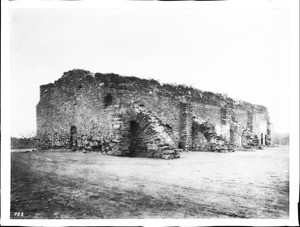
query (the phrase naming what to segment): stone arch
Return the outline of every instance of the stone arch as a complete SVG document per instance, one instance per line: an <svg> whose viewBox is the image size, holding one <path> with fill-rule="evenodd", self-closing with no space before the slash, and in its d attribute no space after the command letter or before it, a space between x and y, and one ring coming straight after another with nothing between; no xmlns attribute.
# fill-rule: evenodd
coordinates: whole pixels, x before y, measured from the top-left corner
<svg viewBox="0 0 300 227"><path fill-rule="evenodd" d="M148 111L141 106L136 107L127 109L126 113L121 115L120 119L123 123L123 127L120 132L122 142L120 143L123 147L122 155L134 157L148 156L150 151L151 153L155 146L160 147L167 146L174 147L174 143L169 134L168 133L169 128L162 124L158 117L154 114Z"/></svg>
<svg viewBox="0 0 300 227"><path fill-rule="evenodd" d="M210 124L206 121L202 122L200 120L196 119L195 118L192 124L192 146L193 150L205 150L205 145L206 143L211 141L212 138L216 136L215 129L214 131L214 126Z"/></svg>
<svg viewBox="0 0 300 227"><path fill-rule="evenodd" d="M204 139L201 141L197 140L197 138L193 138L193 148L196 150L201 150L218 151L222 152L224 151L228 152L229 151L233 151L233 146L226 141L222 136L217 135L214 125L206 121L202 121L198 119L194 119L193 122L192 126L193 136L195 136L195 133L202 134Z"/></svg>
<svg viewBox="0 0 300 227"><path fill-rule="evenodd" d="M213 125L206 121L202 122L198 120L194 119L192 126L193 131L196 132L201 132L206 140L206 141L210 142L213 138L217 136L216 134L214 125Z"/></svg>

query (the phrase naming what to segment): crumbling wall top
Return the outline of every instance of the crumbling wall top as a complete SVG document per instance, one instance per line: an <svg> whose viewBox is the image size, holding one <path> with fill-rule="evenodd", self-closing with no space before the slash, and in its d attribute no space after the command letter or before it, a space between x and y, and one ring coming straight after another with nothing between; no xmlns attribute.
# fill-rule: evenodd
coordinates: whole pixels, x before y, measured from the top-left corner
<svg viewBox="0 0 300 227"><path fill-rule="evenodd" d="M104 85L105 87L113 89L122 90L132 91L136 92L140 91L144 91L150 92L155 91L157 94L170 97L183 97L189 101L199 102L207 104L216 105L229 108L233 108L244 109L253 112L267 113L267 107L260 105L256 105L243 101L233 99L223 94L215 93L207 91L203 91L195 88L184 85L162 84L156 80L152 79L143 79L131 76L122 76L117 74L111 73L92 73L87 70L78 69L74 69L63 73L62 77L57 80L53 83L41 86L41 93L46 92L50 87L50 89L56 86L71 86L72 83L77 82L91 82L100 83Z"/></svg>

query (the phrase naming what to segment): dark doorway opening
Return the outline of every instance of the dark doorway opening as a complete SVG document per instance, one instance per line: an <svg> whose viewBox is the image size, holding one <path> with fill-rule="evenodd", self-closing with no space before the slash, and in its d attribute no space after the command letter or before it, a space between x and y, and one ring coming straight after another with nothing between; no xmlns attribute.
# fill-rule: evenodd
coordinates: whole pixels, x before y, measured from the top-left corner
<svg viewBox="0 0 300 227"><path fill-rule="evenodd" d="M206 142L207 141L204 135L199 129L197 126L198 125L193 124L192 129L192 149L195 150L201 150L203 146Z"/></svg>
<svg viewBox="0 0 300 227"><path fill-rule="evenodd" d="M76 126L71 126L70 131L70 148L74 148L77 147L77 137L76 139L77 135L77 130Z"/></svg>
<svg viewBox="0 0 300 227"><path fill-rule="evenodd" d="M111 105L112 105L113 99L112 95L110 93L108 94L104 97L103 104L103 106L106 108Z"/></svg>
<svg viewBox="0 0 300 227"><path fill-rule="evenodd" d="M181 141L178 143L178 148L181 149L185 148L184 147Z"/></svg>
<svg viewBox="0 0 300 227"><path fill-rule="evenodd" d="M131 157L142 157L146 156L146 145L144 142L143 138L143 134L141 128L138 123L137 123L134 121L130 121L130 137L129 152L128 156Z"/></svg>

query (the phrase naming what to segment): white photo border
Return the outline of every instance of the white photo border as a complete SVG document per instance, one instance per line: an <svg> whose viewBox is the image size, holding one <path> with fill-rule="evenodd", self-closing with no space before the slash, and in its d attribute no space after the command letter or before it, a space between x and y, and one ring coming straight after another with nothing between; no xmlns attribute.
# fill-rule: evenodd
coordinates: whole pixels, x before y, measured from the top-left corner
<svg viewBox="0 0 300 227"><path fill-rule="evenodd" d="M193 226L228 225L275 226L288 225L286 226L298 225L298 218L297 207L299 199L299 0L276 0L272 1L264 0L214 1L192 2L182 2L178 1L174 2L140 1L7 1L1 1L1 44L2 48L1 53L1 103L2 107L1 118L2 127L1 140L1 225L30 226L78 226L121 225L126 226L130 225L173 226ZM50 220L40 219L32 220L10 219L10 157L10 121L10 66L9 27L10 9L24 9L39 8L43 9L54 8L118 8L122 9L141 8L184 8L225 9L240 9L285 8L289 10L289 33L290 93L290 150L289 154L290 200L289 219L127 219L85 220Z"/></svg>

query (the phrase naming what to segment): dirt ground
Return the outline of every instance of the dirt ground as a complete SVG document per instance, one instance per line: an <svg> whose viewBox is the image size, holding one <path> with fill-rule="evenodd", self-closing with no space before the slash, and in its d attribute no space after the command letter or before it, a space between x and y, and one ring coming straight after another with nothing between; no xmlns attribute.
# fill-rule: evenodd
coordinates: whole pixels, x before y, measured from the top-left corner
<svg viewBox="0 0 300 227"><path fill-rule="evenodd" d="M15 212L23 212L21 218L65 218L95 219L100 218L288 218L289 212L289 190L288 149L287 145L255 151L228 153L190 152L181 153L181 158L173 160L106 156L98 153L88 153L61 151L29 152L12 152L11 213L11 218L18 218Z"/></svg>

